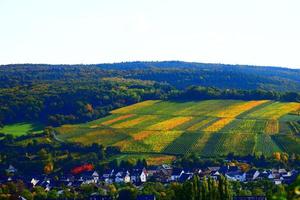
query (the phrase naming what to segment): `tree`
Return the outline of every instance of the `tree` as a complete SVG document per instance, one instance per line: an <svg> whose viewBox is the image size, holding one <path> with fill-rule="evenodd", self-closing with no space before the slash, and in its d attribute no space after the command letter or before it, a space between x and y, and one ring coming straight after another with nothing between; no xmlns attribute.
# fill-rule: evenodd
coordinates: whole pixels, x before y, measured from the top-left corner
<svg viewBox="0 0 300 200"><path fill-rule="evenodd" d="M219 189L220 199L225 200L230 200L232 197L230 186L229 182L226 177L222 176L220 176L219 181Z"/></svg>
<svg viewBox="0 0 300 200"><path fill-rule="evenodd" d="M50 156L46 150L47 149L42 148L38 153L39 157L43 160L47 160L51 157Z"/></svg>
<svg viewBox="0 0 300 200"><path fill-rule="evenodd" d="M21 196L25 198L27 200L33 200L33 195L28 189L24 189L21 193Z"/></svg>
<svg viewBox="0 0 300 200"><path fill-rule="evenodd" d="M53 170L54 169L53 162L48 162L44 167L44 173L46 174L50 174Z"/></svg>
<svg viewBox="0 0 300 200"><path fill-rule="evenodd" d="M281 155L280 152L274 152L273 155L274 159L278 161L282 160L281 159Z"/></svg>
<svg viewBox="0 0 300 200"><path fill-rule="evenodd" d="M264 191L260 188L254 188L252 191L252 195L259 196L265 196L265 195Z"/></svg>
<svg viewBox="0 0 300 200"><path fill-rule="evenodd" d="M295 200L299 200L300 196L300 176L298 176L298 177L294 183L290 185L287 189L287 199Z"/></svg>
<svg viewBox="0 0 300 200"><path fill-rule="evenodd" d="M208 182L206 177L204 177L204 178L201 185L200 195L200 199L203 200L209 200L209 191Z"/></svg>
<svg viewBox="0 0 300 200"><path fill-rule="evenodd" d="M124 188L122 188L119 192L118 200L136 200L138 192L136 188L126 187Z"/></svg>
<svg viewBox="0 0 300 200"><path fill-rule="evenodd" d="M47 199L51 200L55 200L60 198L59 197L57 190L53 189L47 193Z"/></svg>
<svg viewBox="0 0 300 200"><path fill-rule="evenodd" d="M47 198L47 193L46 193L44 188L39 186L36 186L33 190L34 195L34 199L37 200L43 200Z"/></svg>

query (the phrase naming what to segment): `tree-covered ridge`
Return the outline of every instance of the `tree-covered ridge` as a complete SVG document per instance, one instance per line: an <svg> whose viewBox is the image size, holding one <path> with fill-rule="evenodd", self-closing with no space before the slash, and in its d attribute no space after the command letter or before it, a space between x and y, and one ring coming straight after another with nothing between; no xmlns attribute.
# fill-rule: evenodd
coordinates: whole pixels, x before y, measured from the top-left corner
<svg viewBox="0 0 300 200"><path fill-rule="evenodd" d="M226 89L228 88L243 89L260 89L284 91L300 91L300 70L274 67L264 67L241 65L231 65L181 62L177 61L167 61L163 62L132 62L109 64L81 65L48 65L34 64L6 65L0 66L0 87L10 87L22 84L29 84L38 81L45 81L62 80L83 79L87 78L91 80L101 77L119 77L166 82L178 88L184 88L191 85L210 86Z"/></svg>
<svg viewBox="0 0 300 200"><path fill-rule="evenodd" d="M78 80L60 80L45 82L36 82L29 84L20 85L13 87L0 89L0 122L4 124L27 120L28 121L41 121L55 126L66 123L75 123L87 121L98 118L105 115L112 109L135 103L145 99L159 99L168 94L171 90L170 86L163 84L146 81L114 79L97 80L81 79L79 76Z"/></svg>

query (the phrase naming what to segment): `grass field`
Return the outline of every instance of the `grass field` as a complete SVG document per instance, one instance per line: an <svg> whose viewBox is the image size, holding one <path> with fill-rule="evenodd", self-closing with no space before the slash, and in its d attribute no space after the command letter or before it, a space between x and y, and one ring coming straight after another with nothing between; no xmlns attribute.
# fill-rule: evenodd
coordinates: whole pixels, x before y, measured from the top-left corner
<svg viewBox="0 0 300 200"><path fill-rule="evenodd" d="M39 123L35 123L23 122L24 123L19 123L6 125L2 128L0 128L0 133L9 134L16 136L27 135L25 134L32 133L39 133L43 131L44 125L43 125Z"/></svg>
<svg viewBox="0 0 300 200"><path fill-rule="evenodd" d="M245 155L254 153L261 154L270 155L274 152L281 151L288 152L299 151L300 139L298 138L300 129L300 118L297 114L300 109L300 103L276 102L264 100L258 101L222 100L212 100L183 102L167 101L155 101L151 100L114 110L109 116L88 123L73 125L65 125L56 129L58 133L58 137L63 140L89 144L96 142L105 145L119 146L123 152L132 153L157 153L169 155L185 154L191 152L197 152L208 156L223 155L233 152L236 154Z"/></svg>

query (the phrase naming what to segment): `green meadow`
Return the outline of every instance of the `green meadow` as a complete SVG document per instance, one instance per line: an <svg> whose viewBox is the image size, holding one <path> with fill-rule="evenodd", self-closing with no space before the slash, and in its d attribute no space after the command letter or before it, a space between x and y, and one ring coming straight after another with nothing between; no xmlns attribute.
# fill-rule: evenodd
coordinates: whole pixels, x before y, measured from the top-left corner
<svg viewBox="0 0 300 200"><path fill-rule="evenodd" d="M23 122L19 123L5 125L3 128L0 128L0 133L9 134L13 135L14 136L20 136L25 135L29 133L40 133L43 131L44 125L40 123L31 122L33 123L27 122Z"/></svg>

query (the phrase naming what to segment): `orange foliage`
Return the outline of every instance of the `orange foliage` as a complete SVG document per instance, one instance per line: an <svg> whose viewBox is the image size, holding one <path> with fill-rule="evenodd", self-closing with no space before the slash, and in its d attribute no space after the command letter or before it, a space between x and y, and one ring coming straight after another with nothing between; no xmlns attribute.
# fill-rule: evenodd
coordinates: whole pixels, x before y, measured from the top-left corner
<svg viewBox="0 0 300 200"><path fill-rule="evenodd" d="M280 161L281 160L281 156L280 152L274 152L273 155L274 159Z"/></svg>
<svg viewBox="0 0 300 200"><path fill-rule="evenodd" d="M113 123L121 120L126 119L130 117L134 116L134 114L126 114L128 115L123 115L113 119L106 121L100 124L105 125L109 125Z"/></svg>
<svg viewBox="0 0 300 200"><path fill-rule="evenodd" d="M142 140L147 137L153 133L155 132L153 131L142 131L134 135L133 136L134 140L135 140L137 141Z"/></svg>
<svg viewBox="0 0 300 200"><path fill-rule="evenodd" d="M49 174L53 171L54 167L53 168L53 163L49 163L51 162L47 163L44 167L44 172L45 174Z"/></svg>
<svg viewBox="0 0 300 200"><path fill-rule="evenodd" d="M152 165L159 165L163 164L170 163L175 160L176 157L174 156L154 156L156 157L151 157L147 158L147 164Z"/></svg>

